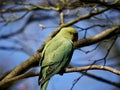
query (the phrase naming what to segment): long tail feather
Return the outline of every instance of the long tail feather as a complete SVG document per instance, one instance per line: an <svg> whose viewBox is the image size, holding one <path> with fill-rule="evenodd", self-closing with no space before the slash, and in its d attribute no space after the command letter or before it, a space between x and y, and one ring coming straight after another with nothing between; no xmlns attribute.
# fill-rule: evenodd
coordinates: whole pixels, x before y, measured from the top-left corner
<svg viewBox="0 0 120 90"><path fill-rule="evenodd" d="M47 85L48 87L49 80L48 80L42 85L41 86L40 90L47 90Z"/></svg>

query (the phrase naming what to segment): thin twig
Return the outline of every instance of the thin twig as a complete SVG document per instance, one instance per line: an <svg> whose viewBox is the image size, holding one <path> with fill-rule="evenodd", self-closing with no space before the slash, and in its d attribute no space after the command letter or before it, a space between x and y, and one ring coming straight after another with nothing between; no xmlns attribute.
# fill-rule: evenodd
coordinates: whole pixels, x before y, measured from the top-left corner
<svg viewBox="0 0 120 90"><path fill-rule="evenodd" d="M115 43L117 39L117 37L116 35L113 41L107 51L107 52L103 58L96 60L92 60L95 61L91 64L93 65L98 62L102 60L104 60L104 64L103 65L107 64L106 63L107 58L110 52L110 51Z"/></svg>

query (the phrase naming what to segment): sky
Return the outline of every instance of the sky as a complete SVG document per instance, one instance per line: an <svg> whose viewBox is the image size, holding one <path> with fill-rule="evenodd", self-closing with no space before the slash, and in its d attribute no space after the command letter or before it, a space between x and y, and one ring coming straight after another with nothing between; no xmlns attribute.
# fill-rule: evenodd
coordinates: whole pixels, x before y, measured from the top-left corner
<svg viewBox="0 0 120 90"><path fill-rule="evenodd" d="M1 40L0 42L0 46L6 46L11 47L9 46L14 46L18 48L22 48L22 51L8 50L0 50L0 70L2 70L4 72L8 71L26 60L31 56L29 55L33 55L47 37L58 25L57 20L56 21L48 20L42 20L44 21L40 21L31 23L26 27L24 32L23 33L11 38L5 40ZM105 55L107 49L106 49L110 43L107 44L104 42L101 43L101 47L98 47L97 50L94 51L87 54L83 52L80 50L75 50L71 61L70 64L76 67L80 67L91 64L95 61L93 60L99 59ZM71 88L73 84L75 81L75 79L81 76L81 73L76 72L74 73L69 73L62 75L64 76L57 75L53 76L50 81L48 88L48 90L71 90ZM76 84L73 88L72 90L95 90L93 89L102 90L106 90L104 89L111 90L116 89L116 87L109 85L99 81L93 79L86 76L83 76ZM38 77L32 77L34 78L25 79L21 81L18 82L16 86L12 86L16 89L11 88L13 89L10 90L39 90L38 81ZM0 35L14 31L20 28L24 23L27 18L27 15L25 18L19 21L12 23L9 24L1 29L0 34ZM110 73L110 72L99 70L90 70L88 72L103 78L114 81L119 82L120 78L116 75ZM109 65L115 63L113 60L120 57L113 58L114 56L114 52L116 52L115 45L112 50L113 52L110 53L111 56L108 58L110 61L111 62L106 64ZM83 28L89 25L93 25L89 23L91 22L82 21L78 23L75 24ZM87 36L92 36L102 31L101 30L99 27L99 30L95 31L88 30ZM82 48L80 48L84 51L89 51L93 49L97 44L86 47ZM84 35L84 32L78 30L80 29L76 28L79 32L79 39L82 39ZM42 30L40 29L39 24L42 24L46 26L46 29ZM52 12L49 14L53 15L56 13ZM103 65L103 61L102 61L98 63ZM118 38L117 42L118 44L120 40ZM39 66L36 70L38 70Z"/></svg>

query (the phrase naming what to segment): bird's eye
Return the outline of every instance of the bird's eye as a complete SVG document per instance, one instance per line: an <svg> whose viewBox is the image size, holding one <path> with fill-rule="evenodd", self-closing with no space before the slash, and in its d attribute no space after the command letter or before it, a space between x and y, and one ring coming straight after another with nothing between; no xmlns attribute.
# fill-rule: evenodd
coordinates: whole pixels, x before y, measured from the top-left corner
<svg viewBox="0 0 120 90"><path fill-rule="evenodd" d="M68 32L71 34L72 34L72 32Z"/></svg>

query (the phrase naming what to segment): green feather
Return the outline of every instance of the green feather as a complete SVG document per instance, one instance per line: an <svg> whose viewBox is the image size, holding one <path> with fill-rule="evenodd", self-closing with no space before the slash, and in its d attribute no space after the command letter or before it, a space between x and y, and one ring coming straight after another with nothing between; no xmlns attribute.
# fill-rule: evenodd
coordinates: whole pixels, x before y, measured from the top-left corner
<svg viewBox="0 0 120 90"><path fill-rule="evenodd" d="M49 82L49 80L47 80L40 88L40 90L46 90Z"/></svg>
<svg viewBox="0 0 120 90"><path fill-rule="evenodd" d="M41 85L41 90L46 90L49 80L52 76L58 73L68 65L71 59L73 52L73 41L75 40L75 36L73 35L77 34L77 32L74 28L70 27L66 27L64 28L51 40L47 43L42 53L42 57L40 61L41 70L39 78L41 80L39 81Z"/></svg>

